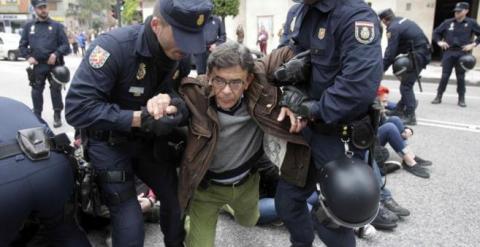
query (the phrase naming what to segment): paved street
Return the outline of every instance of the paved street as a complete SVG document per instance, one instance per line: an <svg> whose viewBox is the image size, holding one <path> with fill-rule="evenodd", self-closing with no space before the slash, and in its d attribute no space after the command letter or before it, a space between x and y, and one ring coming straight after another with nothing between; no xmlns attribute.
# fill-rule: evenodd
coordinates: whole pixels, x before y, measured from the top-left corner
<svg viewBox="0 0 480 247"><path fill-rule="evenodd" d="M411 216L404 218L393 232L379 232L372 240L358 240L358 246L477 246L480 241L480 202L479 198L480 172L480 87L467 87L466 108L457 107L456 85L449 85L441 105L433 105L429 103L434 97L437 84L423 83L424 93L416 92L420 104L417 111L418 125L414 127L415 133L409 145L420 157L433 161L430 179L421 179L401 170L388 176L387 183L397 202L411 210ZM217 229L216 246L249 247L278 246L289 246L288 234L284 227L264 227L244 228L236 224L229 217L221 216ZM25 70L26 61L14 62L0 61L0 96L7 96L22 101L31 107L30 91ZM160 226L149 224L146 228L146 239L145 246L163 246ZM53 121L53 115L48 87L44 93L44 108L43 117L51 125ZM397 81L384 81L384 85L390 87L392 100L397 100L399 96ZM96 232L88 234L95 246L103 246L103 233ZM69 56L65 61L73 73L80 62L80 58ZM72 128L65 125L56 131L72 132ZM317 238L315 246L324 246ZM393 157L398 160L398 156L392 152Z"/></svg>

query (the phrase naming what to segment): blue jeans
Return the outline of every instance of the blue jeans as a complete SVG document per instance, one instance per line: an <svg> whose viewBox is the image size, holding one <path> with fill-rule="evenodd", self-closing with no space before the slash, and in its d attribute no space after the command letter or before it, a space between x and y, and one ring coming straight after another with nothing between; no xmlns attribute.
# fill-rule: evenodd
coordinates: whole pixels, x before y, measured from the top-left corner
<svg viewBox="0 0 480 247"><path fill-rule="evenodd" d="M397 118L391 118L379 127L378 132L378 137L381 146L385 146L387 143L398 153L402 153L406 145L405 141L401 135L404 129L403 123L397 121Z"/></svg>
<svg viewBox="0 0 480 247"><path fill-rule="evenodd" d="M258 220L257 224L262 225L271 223L280 219L275 208L275 199L273 198L261 198L259 201L259 206L260 216ZM317 192L313 192L309 198L307 200L307 205L309 212L310 212L314 205L318 204L318 196Z"/></svg>

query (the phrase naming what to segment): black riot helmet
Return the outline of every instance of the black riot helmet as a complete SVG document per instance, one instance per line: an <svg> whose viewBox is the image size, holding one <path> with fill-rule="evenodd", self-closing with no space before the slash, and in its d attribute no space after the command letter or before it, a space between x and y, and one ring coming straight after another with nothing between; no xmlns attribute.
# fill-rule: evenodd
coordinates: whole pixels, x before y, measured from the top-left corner
<svg viewBox="0 0 480 247"><path fill-rule="evenodd" d="M319 199L326 216L336 224L342 226L349 228L360 227L370 223L376 216L379 210L380 188L372 169L367 163L359 159L346 157L341 159L328 162L320 171L318 181L318 185L320 192Z"/></svg>
<svg viewBox="0 0 480 247"><path fill-rule="evenodd" d="M62 65L60 66L56 66L53 68L52 69L50 73L51 77L54 82L63 86L65 86L70 80L70 72L68 68L66 66Z"/></svg>
<svg viewBox="0 0 480 247"><path fill-rule="evenodd" d="M471 54L466 54L462 56L461 56L458 61L459 65L466 71L470 70L474 68L476 63L476 58Z"/></svg>
<svg viewBox="0 0 480 247"><path fill-rule="evenodd" d="M408 54L401 54L396 57L392 66L393 70L393 73L398 77L403 75L404 73L413 69L413 65Z"/></svg>

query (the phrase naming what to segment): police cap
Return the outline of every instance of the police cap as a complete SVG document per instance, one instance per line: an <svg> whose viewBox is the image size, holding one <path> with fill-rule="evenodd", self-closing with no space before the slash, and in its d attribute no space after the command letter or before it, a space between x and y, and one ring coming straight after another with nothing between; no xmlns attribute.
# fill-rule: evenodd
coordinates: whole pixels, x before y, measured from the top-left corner
<svg viewBox="0 0 480 247"><path fill-rule="evenodd" d="M455 6L454 10L452 11L458 12L456 11L468 10L470 6L469 7L469 3L465 2L458 2Z"/></svg>
<svg viewBox="0 0 480 247"><path fill-rule="evenodd" d="M160 12L162 16L172 28L175 41L178 47L185 53L192 54L196 54L204 52L206 48L203 33L203 26L211 14L213 6L211 1L205 0L156 0L160 2Z"/></svg>
<svg viewBox="0 0 480 247"><path fill-rule="evenodd" d="M383 10L378 13L378 15L381 20L388 17L392 17L394 16L394 12L389 8L384 10Z"/></svg>
<svg viewBox="0 0 480 247"><path fill-rule="evenodd" d="M35 8L41 7L42 6L46 6L47 4L47 0L31 0L31 5Z"/></svg>

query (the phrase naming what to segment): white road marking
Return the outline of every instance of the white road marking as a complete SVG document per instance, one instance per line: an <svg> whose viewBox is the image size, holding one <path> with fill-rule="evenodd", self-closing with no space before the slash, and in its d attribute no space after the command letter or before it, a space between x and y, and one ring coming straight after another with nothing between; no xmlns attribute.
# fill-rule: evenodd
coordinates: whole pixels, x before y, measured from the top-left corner
<svg viewBox="0 0 480 247"><path fill-rule="evenodd" d="M419 125L436 127L448 129L458 130L471 132L476 133L480 133L480 125L462 123L445 121L429 119L419 118L416 120L418 120L417 124Z"/></svg>

